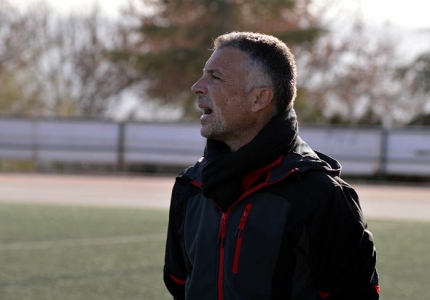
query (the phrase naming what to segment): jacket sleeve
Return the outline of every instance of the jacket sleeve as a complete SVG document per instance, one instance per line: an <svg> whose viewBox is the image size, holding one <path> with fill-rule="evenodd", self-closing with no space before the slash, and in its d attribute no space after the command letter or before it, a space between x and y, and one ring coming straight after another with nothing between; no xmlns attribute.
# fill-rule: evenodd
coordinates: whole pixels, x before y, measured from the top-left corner
<svg viewBox="0 0 430 300"><path fill-rule="evenodd" d="M367 225L360 206L358 197L354 189L339 179L325 196L308 225L311 261L319 293L319 299L336 300L375 300L379 298L378 274L376 270L376 254L372 233L367 229Z"/></svg>
<svg viewBox="0 0 430 300"><path fill-rule="evenodd" d="M180 234L178 228L180 226L180 220L181 216L180 214L182 205L180 204L181 200L178 194L179 189L178 184L175 184L172 194L169 215L169 219L167 236L165 254L165 263L163 273L163 278L167 288L175 300L185 299L185 285L187 276L187 272L182 251Z"/></svg>

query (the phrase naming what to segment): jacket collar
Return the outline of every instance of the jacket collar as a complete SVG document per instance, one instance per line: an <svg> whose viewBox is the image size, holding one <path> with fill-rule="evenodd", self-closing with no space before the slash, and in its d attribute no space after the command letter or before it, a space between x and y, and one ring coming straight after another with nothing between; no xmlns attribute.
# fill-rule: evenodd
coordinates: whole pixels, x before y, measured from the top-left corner
<svg viewBox="0 0 430 300"><path fill-rule="evenodd" d="M216 202L221 201L220 206L227 207L243 194L242 179L249 174L255 171L269 166L283 156L281 163L273 167L270 180L274 182L286 177L288 173L295 169L301 173L305 173L312 170L330 172L336 175L340 174L341 167L337 161L323 154L313 151L298 135L298 125L294 109L290 109L274 117L260 132L252 141L235 152L231 152L226 144L221 142L208 139L203 158L192 167L184 171L178 178L198 183L206 197L214 199Z"/></svg>
<svg viewBox="0 0 430 300"><path fill-rule="evenodd" d="M248 174L256 170L264 167L284 154L289 152L294 146L298 133L298 128L295 111L292 108L273 117L251 142L234 152L230 151L227 145L219 141L208 139L204 153L204 157L200 165L201 186L204 195L215 200L224 203L218 203L223 207L228 207L228 204L238 199L243 192L242 183L242 179Z"/></svg>

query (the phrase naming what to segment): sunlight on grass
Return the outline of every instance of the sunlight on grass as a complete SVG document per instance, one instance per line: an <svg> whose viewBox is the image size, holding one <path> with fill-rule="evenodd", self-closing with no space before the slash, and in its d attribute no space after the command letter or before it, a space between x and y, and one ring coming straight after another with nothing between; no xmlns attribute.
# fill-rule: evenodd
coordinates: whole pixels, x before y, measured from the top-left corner
<svg viewBox="0 0 430 300"><path fill-rule="evenodd" d="M377 265L381 280L381 299L393 300L402 299L415 300L430 299L430 254L429 250L430 246L430 222L391 221L383 220L370 220L369 225L371 230L374 234L378 258Z"/></svg>
<svg viewBox="0 0 430 300"><path fill-rule="evenodd" d="M168 211L119 208L102 208L43 205L0 204L0 294L2 300L62 300L83 299L87 300L132 299L158 300L171 299L163 284L162 273L165 237ZM369 226L374 235L378 254L378 270L381 276L382 300L415 300L430 299L430 257L428 250L430 246L430 223L380 220L369 220Z"/></svg>
<svg viewBox="0 0 430 300"><path fill-rule="evenodd" d="M162 268L164 253L164 240L167 221L167 211L147 211L135 209L92 208L56 206L17 205L0 204L0 290L1 300L55 300L84 299L88 300L125 299L171 299L162 282Z"/></svg>

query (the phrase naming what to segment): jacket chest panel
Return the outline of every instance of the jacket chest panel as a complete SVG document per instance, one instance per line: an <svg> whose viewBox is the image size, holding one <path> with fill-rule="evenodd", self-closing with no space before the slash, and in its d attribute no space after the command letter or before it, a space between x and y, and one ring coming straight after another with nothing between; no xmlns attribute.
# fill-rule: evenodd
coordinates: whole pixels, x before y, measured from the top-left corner
<svg viewBox="0 0 430 300"><path fill-rule="evenodd" d="M187 209L187 216L184 226L183 238L188 257L194 268L191 276L198 280L200 286L199 290L208 290L219 289L214 285L221 280L221 286L226 299L239 299L239 295L234 295L236 289L229 288L236 285L243 286L249 293L249 299L258 299L255 295L260 295L262 299L270 294L272 278L284 233L290 210L290 205L286 199L267 193L257 193L234 205L228 212L223 214L213 201L200 195L189 199ZM191 285L193 280L188 281Z"/></svg>

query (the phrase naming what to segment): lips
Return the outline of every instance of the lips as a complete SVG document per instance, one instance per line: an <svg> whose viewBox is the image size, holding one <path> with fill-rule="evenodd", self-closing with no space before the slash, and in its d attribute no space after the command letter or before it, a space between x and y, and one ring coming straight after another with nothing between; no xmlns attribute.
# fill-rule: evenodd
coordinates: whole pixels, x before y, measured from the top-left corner
<svg viewBox="0 0 430 300"><path fill-rule="evenodd" d="M210 106L199 99L198 106L199 108L203 110L203 114L206 115L210 115L212 112L213 111L211 107Z"/></svg>
<svg viewBox="0 0 430 300"><path fill-rule="evenodd" d="M202 125L208 122L211 117L213 111L209 104L205 101L202 100L204 99L199 99L198 103L198 107L202 110L203 110L203 113L200 118Z"/></svg>

